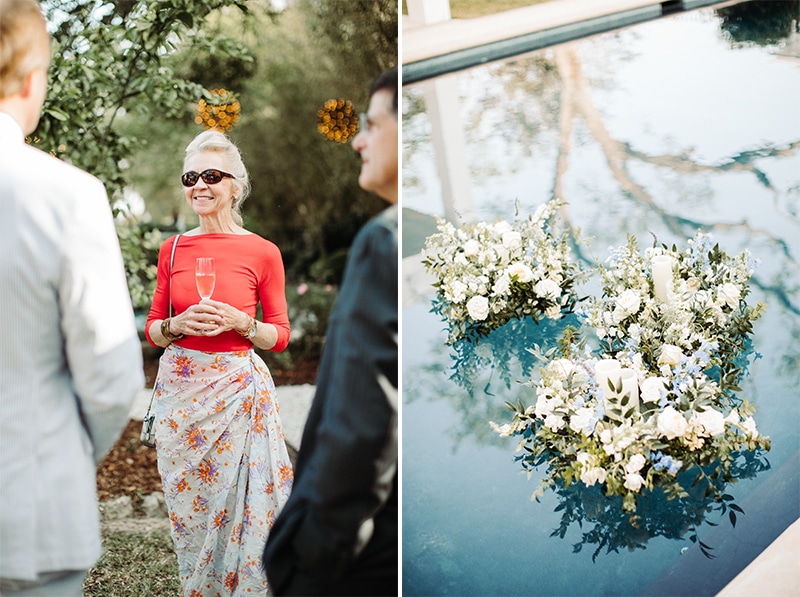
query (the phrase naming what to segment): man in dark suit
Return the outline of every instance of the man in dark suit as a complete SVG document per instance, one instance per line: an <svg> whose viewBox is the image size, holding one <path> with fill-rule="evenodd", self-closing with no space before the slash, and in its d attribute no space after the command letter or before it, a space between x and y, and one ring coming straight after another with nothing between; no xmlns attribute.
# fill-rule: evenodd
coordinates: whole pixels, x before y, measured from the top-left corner
<svg viewBox="0 0 800 597"><path fill-rule="evenodd" d="M352 145L362 158L359 186L380 196L391 205L360 230L351 249L342 285L331 319L317 381L317 390L304 431L291 497L272 528L264 554L264 563L272 591L277 595L396 595L398 588L397 426L398 344L397 262L398 181L398 72L396 67L380 75L371 89L369 111Z"/></svg>

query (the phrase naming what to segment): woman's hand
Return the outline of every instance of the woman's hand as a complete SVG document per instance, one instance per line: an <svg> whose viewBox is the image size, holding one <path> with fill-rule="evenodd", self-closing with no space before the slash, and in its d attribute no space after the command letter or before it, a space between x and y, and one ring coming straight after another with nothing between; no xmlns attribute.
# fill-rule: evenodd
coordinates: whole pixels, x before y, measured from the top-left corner
<svg viewBox="0 0 800 597"><path fill-rule="evenodd" d="M173 317L170 323L171 332L175 334L183 334L187 336L214 336L232 327L225 327L226 320L219 307L225 307L229 310L239 311L219 301L203 300L199 303L191 306L179 315Z"/></svg>
<svg viewBox="0 0 800 597"><path fill-rule="evenodd" d="M245 334L249 329L251 318L245 313L226 303L209 299L203 299L199 304L193 306L187 312L194 309L198 319L197 328L200 332L194 335L201 335L209 337L215 336L227 331L232 330Z"/></svg>

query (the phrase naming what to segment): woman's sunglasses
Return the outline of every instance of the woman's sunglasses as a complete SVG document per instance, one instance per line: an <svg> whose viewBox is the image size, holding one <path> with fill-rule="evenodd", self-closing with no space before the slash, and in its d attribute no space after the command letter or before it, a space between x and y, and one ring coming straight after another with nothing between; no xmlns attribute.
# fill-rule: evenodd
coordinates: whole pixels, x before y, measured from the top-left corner
<svg viewBox="0 0 800 597"><path fill-rule="evenodd" d="M181 180L184 187L193 187L201 177L205 183L210 185L219 183L224 178L234 178L234 175L215 169L208 169L200 173L193 171L188 171L182 175Z"/></svg>

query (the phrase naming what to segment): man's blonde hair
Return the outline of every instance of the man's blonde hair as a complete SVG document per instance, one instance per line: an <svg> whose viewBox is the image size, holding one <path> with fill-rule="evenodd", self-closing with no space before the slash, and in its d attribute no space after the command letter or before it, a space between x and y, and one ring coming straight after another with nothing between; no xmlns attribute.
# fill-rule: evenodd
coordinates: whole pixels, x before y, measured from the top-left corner
<svg viewBox="0 0 800 597"><path fill-rule="evenodd" d="M46 23L37 0L0 0L0 100L20 92L29 73L38 69L47 69L50 62L50 38L46 28Z"/></svg>

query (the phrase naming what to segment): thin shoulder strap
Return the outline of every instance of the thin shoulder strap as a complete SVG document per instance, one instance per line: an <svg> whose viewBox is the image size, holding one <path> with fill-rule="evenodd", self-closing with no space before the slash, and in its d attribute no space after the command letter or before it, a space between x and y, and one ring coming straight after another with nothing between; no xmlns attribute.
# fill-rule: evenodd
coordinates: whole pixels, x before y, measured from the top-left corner
<svg viewBox="0 0 800 597"><path fill-rule="evenodd" d="M171 290L172 286L172 277L171 277L173 266L176 247L181 234L177 234L172 247L169 266L169 316L172 316ZM149 417L156 392L156 384L154 383L153 391L148 406L145 417Z"/></svg>
<svg viewBox="0 0 800 597"><path fill-rule="evenodd" d="M169 302L169 317L172 317L172 304L171 300L172 292L172 272L174 260L175 253L179 238L182 234L177 234L173 243L170 259L169 268L169 296L168 294Z"/></svg>

